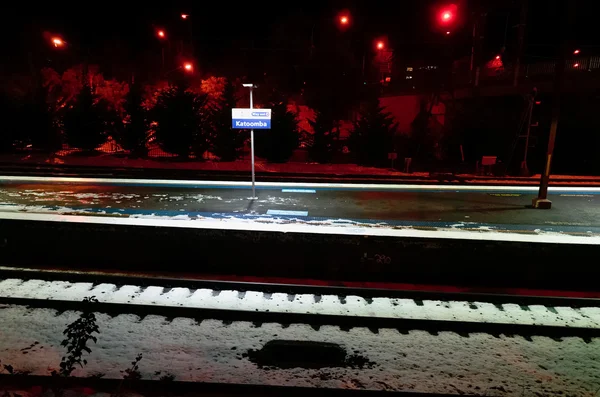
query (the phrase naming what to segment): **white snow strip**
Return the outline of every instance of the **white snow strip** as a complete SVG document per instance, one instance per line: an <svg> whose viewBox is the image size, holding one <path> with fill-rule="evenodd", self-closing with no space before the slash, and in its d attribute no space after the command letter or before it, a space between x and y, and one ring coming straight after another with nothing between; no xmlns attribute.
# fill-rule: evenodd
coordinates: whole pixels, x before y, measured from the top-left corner
<svg viewBox="0 0 600 397"><path fill-rule="evenodd" d="M302 211L282 210L274 210L270 209L267 211L267 215L275 216L279 215L280 217L281 215L288 216L308 216L308 212L306 211Z"/></svg>
<svg viewBox="0 0 600 397"><path fill-rule="evenodd" d="M418 230L410 228L374 227L361 226L357 224L336 222L336 226L326 222L318 222L313 224L299 223L279 223L271 219L269 223L231 217L226 219L206 218L200 218L193 220L186 215L171 218L151 215L141 215L133 217L107 217L51 214L47 213L25 213L0 211L0 219L61 222L92 224L99 224L186 228L195 229L207 229L293 233L306 233L336 235L380 236L404 238L421 238L516 242L566 244L600 245L600 236L593 235L587 236L578 236L538 231L534 234L524 234L509 232L462 230L458 229ZM386 226L381 224L373 226Z"/></svg>
<svg viewBox="0 0 600 397"><path fill-rule="evenodd" d="M83 356L88 364L74 371L73 376L82 377L104 374L104 378L122 379L124 370L131 367L131 362L140 353L144 354L138 368L143 379L157 379L171 373L176 381L234 383L405 391L412 392L518 397L523 396L593 396L600 384L599 337L587 342L579 338L563 338L562 342L545 337L524 338L475 334L463 337L451 332L441 332L437 336L418 330L403 334L393 329L380 329L377 334L360 327L345 332L334 326L323 326L318 331L307 325L294 324L287 327L277 324L264 324L258 327L248 322L234 322L230 326L214 320L197 321L187 318L176 318L171 321L159 316L138 317L131 315L111 316L96 314L99 330L97 343L89 343L92 352ZM7 307L0 311L2 337L0 341L0 356L3 364L10 364L17 370L29 370L34 375L48 375L58 368L66 349L60 345L65 327L78 318L78 314L70 311L58 314L54 310ZM260 368L243 355L250 349L260 349L268 342L276 339L334 343L340 345L349 355L358 354L372 361L373 367L358 368L330 367L319 369L289 368Z"/></svg>
<svg viewBox="0 0 600 397"><path fill-rule="evenodd" d="M265 296L262 292L256 291L214 290L206 288L195 290L180 287L165 290L162 286L141 287L133 285L118 286L108 283L99 284L93 287L91 283L77 282L6 279L0 281L0 296L5 297L50 300L82 301L85 297L96 296L100 302L139 305L150 305L166 307L187 307L207 309L234 310L300 314L307 313L349 316L359 316L404 319L460 321L473 322L591 328L600 328L600 307L590 307L578 309L562 307L553 311L543 306L532 306L525 309L515 304L504 304L501 309L491 303L475 302L424 300L422 305L418 305L411 299L403 299L380 297L369 300L359 296L348 296L342 299L334 295L316 296L312 294L289 295L285 293L275 293Z"/></svg>
<svg viewBox="0 0 600 397"><path fill-rule="evenodd" d="M316 193L316 190L312 189L282 189L282 192L285 193Z"/></svg>
<svg viewBox="0 0 600 397"><path fill-rule="evenodd" d="M540 188L536 186L522 186L518 185L504 186L470 185L465 186L447 185L393 184L365 184L343 183L303 183L281 182L256 182L257 186L265 187L286 188L345 189L386 190L436 190L461 192L462 191L482 191L499 192L512 191L537 192ZM65 183L92 184L96 183L119 184L162 185L166 186L179 185L201 185L211 187L227 187L236 186L251 187L251 182L225 181L181 180L155 179L96 178L77 178L30 176L0 176L0 182L47 183ZM600 192L600 187L592 187L578 186L576 187L549 187L549 191L574 192Z"/></svg>

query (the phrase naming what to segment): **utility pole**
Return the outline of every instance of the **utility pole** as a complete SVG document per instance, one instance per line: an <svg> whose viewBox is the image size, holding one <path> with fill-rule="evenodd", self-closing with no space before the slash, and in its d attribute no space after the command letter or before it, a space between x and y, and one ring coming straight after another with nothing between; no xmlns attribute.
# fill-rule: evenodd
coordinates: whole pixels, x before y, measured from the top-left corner
<svg viewBox="0 0 600 397"><path fill-rule="evenodd" d="M478 3L474 15L472 38L472 43L470 65L470 73L471 71L470 81L475 88L479 85L480 72L481 68L481 61L482 43L484 39L484 29L486 13L482 10L480 5Z"/></svg>
<svg viewBox="0 0 600 397"><path fill-rule="evenodd" d="M523 160L521 164L520 171L522 176L530 176L529 170L527 164L527 160L531 129L532 114L536 98L537 91L534 87L534 90L528 97L529 102L528 107L527 123L525 139L525 144Z"/></svg>
<svg viewBox="0 0 600 397"><path fill-rule="evenodd" d="M562 20L560 31L560 39L559 54L555 69L554 92L551 123L547 153L545 159L544 170L541 176L540 185L538 196L532 200L532 207L538 209L550 209L552 205L551 201L547 197L551 166L560 112L560 100L564 77L566 63L567 41L567 36L570 26L572 15L572 2L568 0L564 0L561 4L566 7L566 10L559 10L559 16Z"/></svg>
<svg viewBox="0 0 600 397"><path fill-rule="evenodd" d="M256 200L257 198L255 188L255 166L254 143L254 128L250 129L251 139L251 166L252 188L252 195L251 200ZM250 100L250 110L254 109L253 108L253 89L257 87L252 83L243 84L244 88L249 88Z"/></svg>

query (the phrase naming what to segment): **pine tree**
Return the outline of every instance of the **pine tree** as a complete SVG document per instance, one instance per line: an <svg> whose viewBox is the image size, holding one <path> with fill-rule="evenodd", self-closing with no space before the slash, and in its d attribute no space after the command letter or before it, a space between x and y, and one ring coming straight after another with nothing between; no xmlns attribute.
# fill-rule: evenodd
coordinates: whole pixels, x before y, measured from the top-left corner
<svg viewBox="0 0 600 397"><path fill-rule="evenodd" d="M213 141L212 152L223 161L234 161L240 156L240 152L247 137L247 131L232 128L232 124L231 109L236 106L235 88L232 82L228 80L223 90L222 96L214 112L214 129L215 133Z"/></svg>
<svg viewBox="0 0 600 397"><path fill-rule="evenodd" d="M311 138L309 146L309 155L312 160L321 163L330 163L337 148L337 143L339 136L339 129L336 122L328 111L317 111L316 116L314 121L308 120L313 129L314 133Z"/></svg>
<svg viewBox="0 0 600 397"><path fill-rule="evenodd" d="M349 139L349 147L351 151L355 156L357 163L362 165L383 166L387 160L387 155L393 148L393 139L397 127L394 123L391 114L384 111L383 107L380 106L379 101L376 95L370 94L361 108L358 120L354 123L354 127Z"/></svg>
<svg viewBox="0 0 600 397"><path fill-rule="evenodd" d="M142 157L147 156L147 146L149 126L147 110L142 106L143 100L143 91L141 85L135 83L130 86L129 91L125 98L124 109L126 114L126 118L120 136L119 143L125 150L129 150L132 155Z"/></svg>
<svg viewBox="0 0 600 397"><path fill-rule="evenodd" d="M67 141L70 147L85 150L94 150L107 140L108 120L113 121L115 117L111 113L108 108L108 104L103 100L99 99L94 95L90 86L86 84L75 98L74 102L66 111L63 118L64 133Z"/></svg>
<svg viewBox="0 0 600 397"><path fill-rule="evenodd" d="M186 159L192 153L199 157L209 148L210 142L206 104L206 95L197 94L189 91L182 85L165 88L159 95L156 104L152 110L153 120L158 124L155 128L155 135L159 144L164 151L175 154Z"/></svg>
<svg viewBox="0 0 600 397"><path fill-rule="evenodd" d="M298 128L298 122L295 114L287 109L288 102L286 98L279 94L275 94L271 97L270 106L272 112L271 129L267 130L256 130L256 152L257 156L262 157L271 162L280 163L287 162L293 154L294 150L298 148L300 141L300 136Z"/></svg>
<svg viewBox="0 0 600 397"><path fill-rule="evenodd" d="M34 149L54 151L60 148L60 138L55 123L53 111L47 101L48 95L48 89L40 85L36 89L34 95L24 102L21 117L27 139Z"/></svg>

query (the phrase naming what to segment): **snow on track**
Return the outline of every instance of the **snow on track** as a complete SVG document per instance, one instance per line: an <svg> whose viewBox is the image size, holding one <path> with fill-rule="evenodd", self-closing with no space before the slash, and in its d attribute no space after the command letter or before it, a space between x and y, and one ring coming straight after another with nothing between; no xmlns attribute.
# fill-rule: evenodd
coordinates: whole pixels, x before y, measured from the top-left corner
<svg viewBox="0 0 600 397"><path fill-rule="evenodd" d="M168 373L174 375L176 380L365 389L500 396L547 395L592 396L600 384L599 338L587 343L579 338L563 338L562 342L544 337L533 337L530 341L520 337L495 337L485 334L471 334L468 338L447 331L434 335L421 331L411 331L404 334L392 329L381 329L376 334L365 328L354 328L346 332L334 326L323 326L318 331L307 325L294 324L287 327L277 324L264 324L258 327L249 322L234 322L229 325L213 320L196 321L188 318L167 319L159 316L147 316L141 319L133 315L110 316L97 314L100 332L97 344L92 344L87 366L75 369L74 376L87 376L101 374L106 378L122 378L122 372L139 352L143 354L140 369L143 379L156 379ZM62 313L47 309L29 309L17 306L9 306L0 309L0 321L3 325L0 341L0 359L18 370L31 370L33 375L48 375L51 370L57 368L64 351L60 344L64 327L77 318L77 313L69 311ZM337 343L350 354L359 354L374 363L374 367L356 368L286 369L258 367L242 355L249 349L259 349L272 339L296 340Z"/></svg>
<svg viewBox="0 0 600 397"><path fill-rule="evenodd" d="M485 323L534 325L567 327L600 328L600 307L584 307L580 308L560 307L548 308L544 306L534 305L523 307L516 304L504 304L500 306L485 302L424 300L418 303L411 299L404 299L380 297L368 299L358 296L347 296L302 294L272 293L267 294L257 291L246 291L178 288L165 288L161 286L140 287L133 285L97 284L82 282L27 280L13 278L0 281L0 296L5 297L50 300L82 301L84 297L95 296L100 302L139 305L148 305L227 310L257 311L278 313L319 314L406 319L458 321Z"/></svg>

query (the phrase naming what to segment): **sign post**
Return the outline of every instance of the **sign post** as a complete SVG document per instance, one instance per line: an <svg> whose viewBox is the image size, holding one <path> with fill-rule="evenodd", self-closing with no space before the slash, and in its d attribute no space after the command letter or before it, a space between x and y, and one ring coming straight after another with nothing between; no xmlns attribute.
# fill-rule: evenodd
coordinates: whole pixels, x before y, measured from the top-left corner
<svg viewBox="0 0 600 397"><path fill-rule="evenodd" d="M391 152L389 153L388 154L388 159L391 160L391 167L393 170L394 166L394 162L397 158L397 153L395 152Z"/></svg>
<svg viewBox="0 0 600 397"><path fill-rule="evenodd" d="M254 129L271 129L271 109L253 109L253 90L254 86L250 84L243 86L250 88L250 109L236 108L232 109L232 128L237 129L245 129L250 128L251 142L251 163L252 185L252 200L257 199L255 191L255 169L254 146Z"/></svg>

